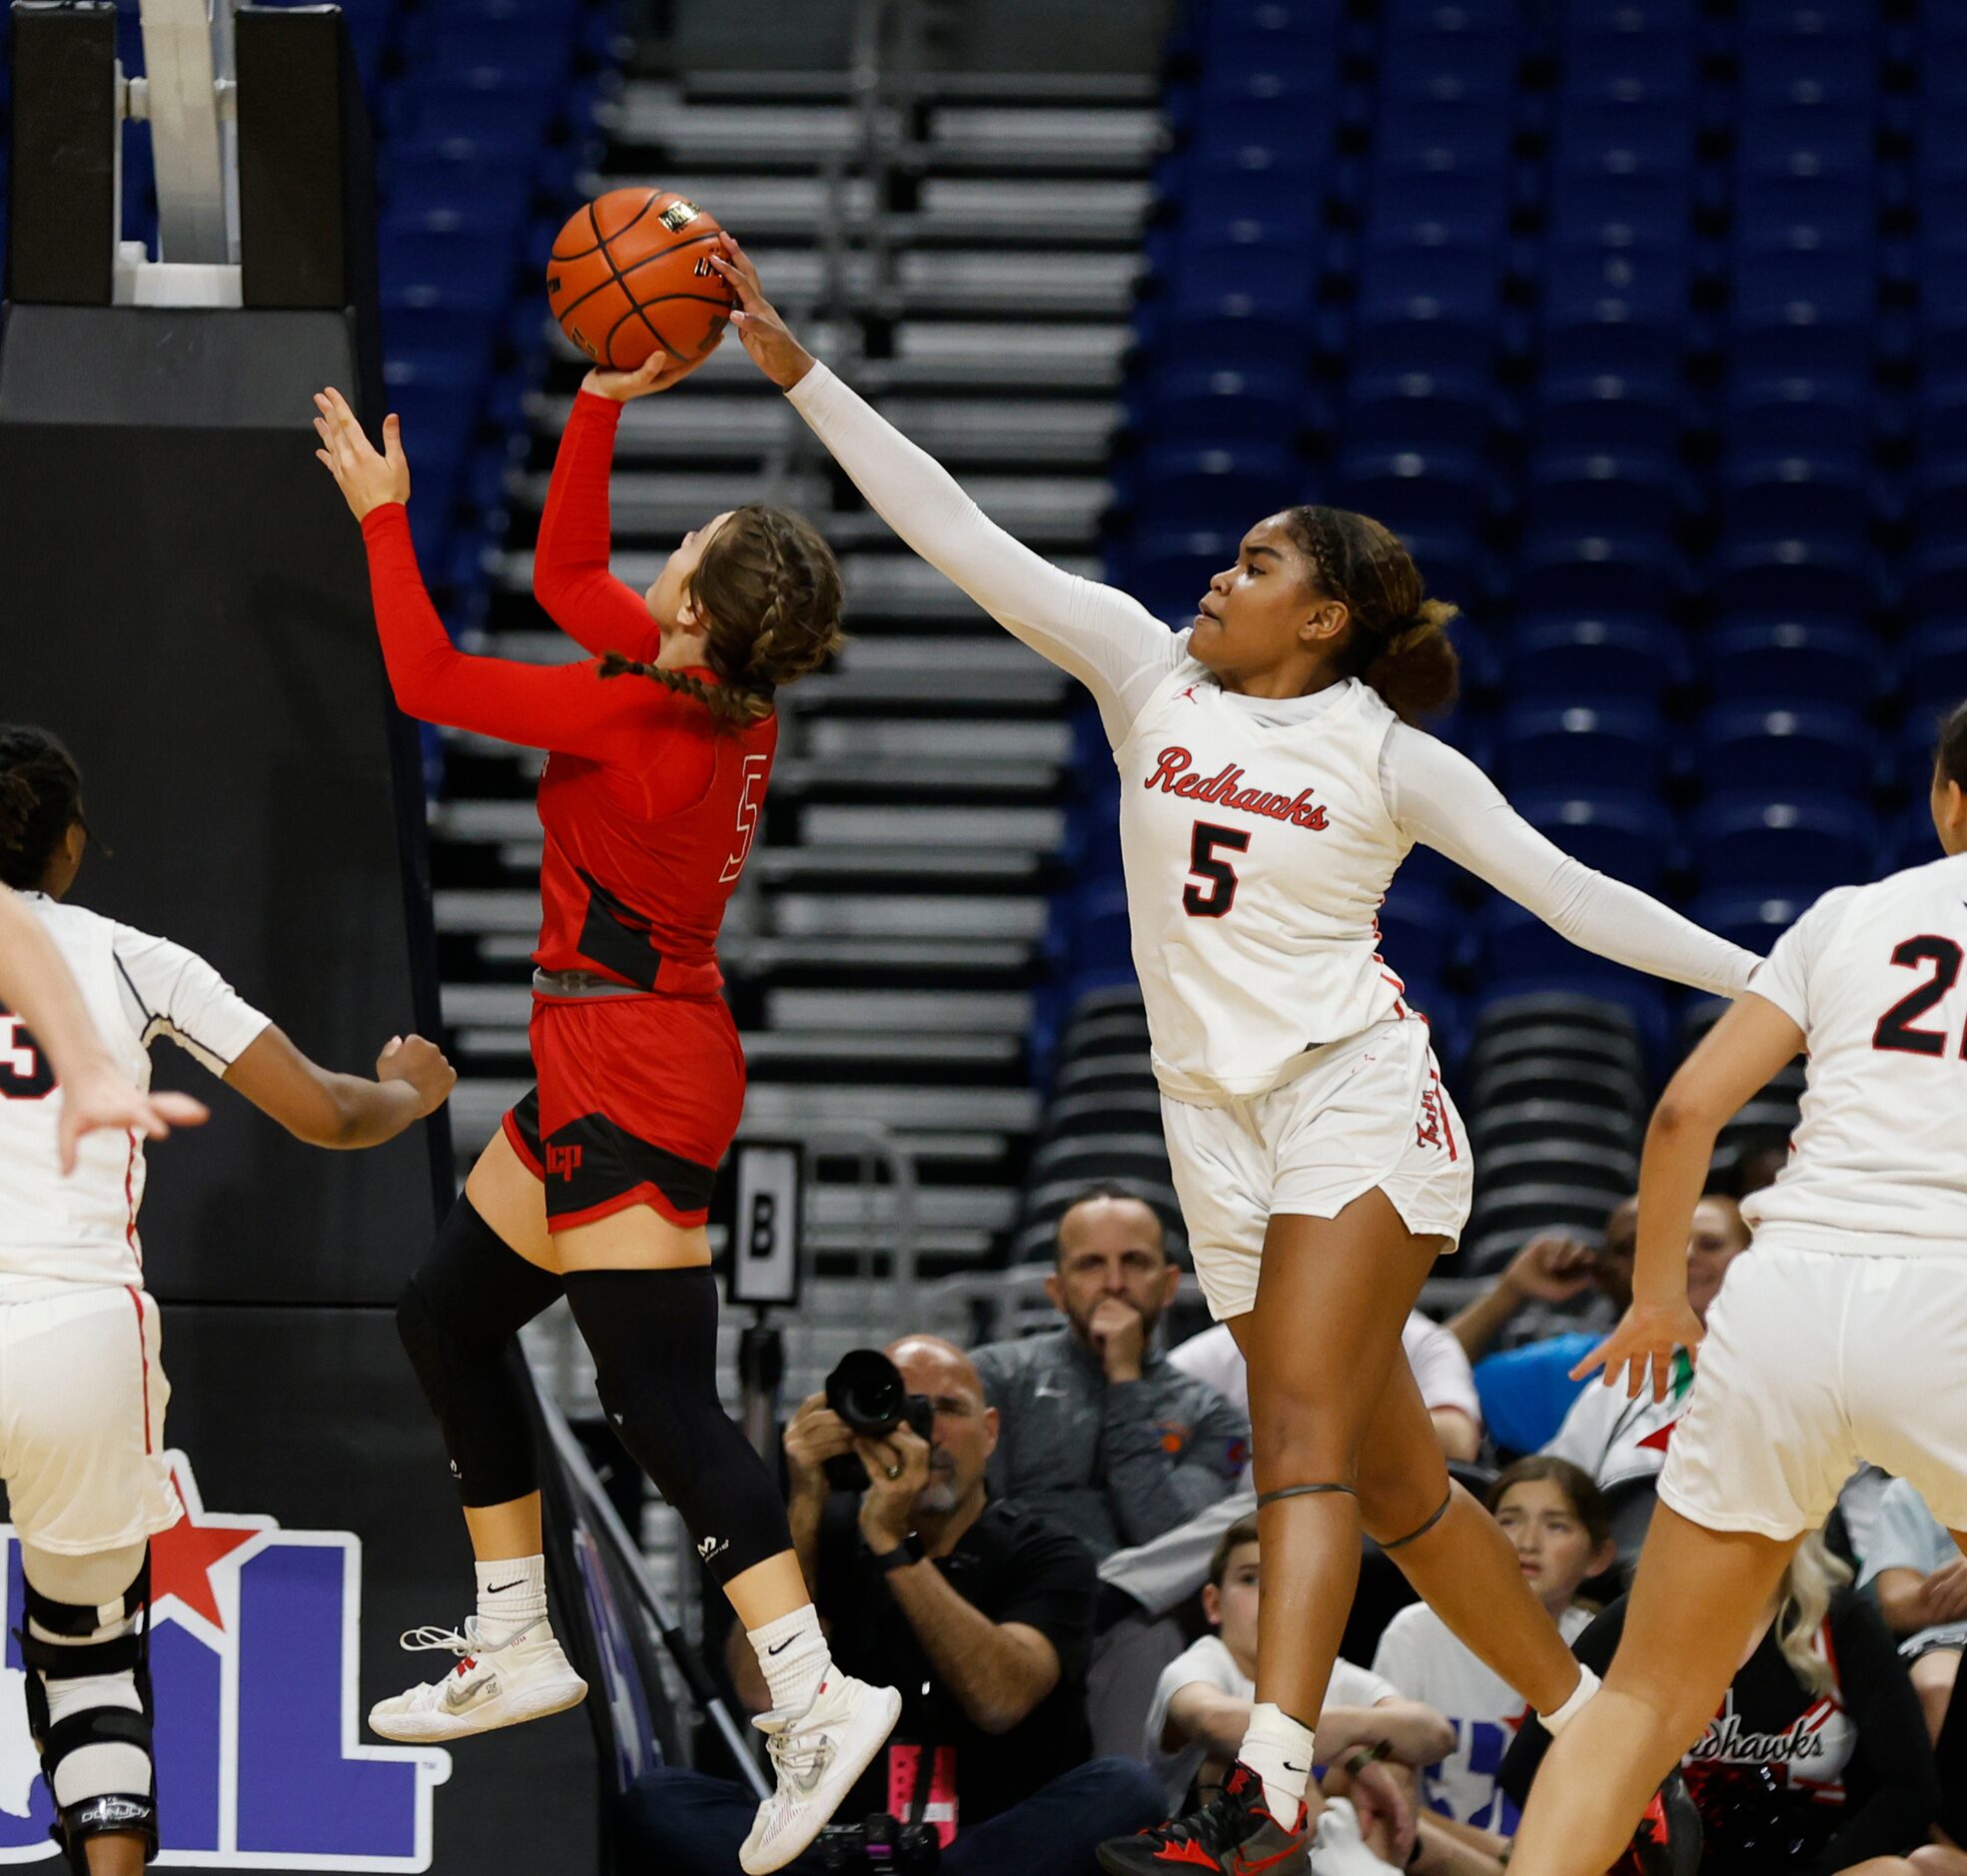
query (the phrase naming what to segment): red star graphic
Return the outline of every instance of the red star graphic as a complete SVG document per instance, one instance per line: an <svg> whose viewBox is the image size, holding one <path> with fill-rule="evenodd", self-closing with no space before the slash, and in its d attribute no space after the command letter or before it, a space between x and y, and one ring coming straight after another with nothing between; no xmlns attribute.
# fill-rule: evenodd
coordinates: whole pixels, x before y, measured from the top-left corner
<svg viewBox="0 0 1967 1876"><path fill-rule="evenodd" d="M1637 1442L1639 1448L1665 1452L1672 1432L1678 1421L1674 1420L1667 1423Z"/></svg>
<svg viewBox="0 0 1967 1876"><path fill-rule="evenodd" d="M185 1515L171 1528L151 1539L153 1599L158 1601L171 1594L219 1628L225 1627L209 1574L215 1563L264 1534L260 1529L200 1524L187 1507Z"/></svg>

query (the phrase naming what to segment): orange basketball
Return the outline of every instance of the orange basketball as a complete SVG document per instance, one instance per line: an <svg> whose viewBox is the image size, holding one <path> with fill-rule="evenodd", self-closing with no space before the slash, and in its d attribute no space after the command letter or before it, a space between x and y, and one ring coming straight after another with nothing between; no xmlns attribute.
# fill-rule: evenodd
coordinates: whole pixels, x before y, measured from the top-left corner
<svg viewBox="0 0 1967 1876"><path fill-rule="evenodd" d="M701 358L721 342L735 297L707 260L721 225L697 204L669 191L629 188L606 192L575 213L556 236L546 273L550 309L573 344L603 367L632 371L660 348L681 362Z"/></svg>

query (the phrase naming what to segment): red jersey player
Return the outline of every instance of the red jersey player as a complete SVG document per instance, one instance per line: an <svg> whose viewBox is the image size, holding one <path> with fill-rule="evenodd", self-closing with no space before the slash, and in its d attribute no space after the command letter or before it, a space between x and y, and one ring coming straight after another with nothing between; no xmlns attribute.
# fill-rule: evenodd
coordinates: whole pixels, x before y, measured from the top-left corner
<svg viewBox="0 0 1967 1876"><path fill-rule="evenodd" d="M554 668L470 656L453 647L419 577L405 506L411 484L394 416L377 453L336 391L318 397L321 456L362 523L386 664L398 703L415 716L549 751L537 801L545 840L530 1039L538 1085L505 1118L401 1301L399 1327L445 1436L479 1564L478 1610L461 1631L419 1630L405 1644L456 1652L456 1669L371 1709L375 1730L401 1741L447 1740L561 1710L585 1696L547 1621L536 1465L510 1350L518 1329L563 1293L595 1363L598 1393L624 1443L679 1513L750 1635L775 1703L761 1721L780 1777L742 1851L747 1872L777 1870L808 1845L889 1733L900 1699L834 1669L798 1565L776 1481L720 1407L715 1374L715 1292L704 1222L714 1174L741 1115L745 1070L714 953L715 935L755 834L776 740L775 688L814 670L839 643L839 572L823 539L803 518L758 505L719 515L686 536L643 595L608 574L607 478L621 401L670 387L688 372L660 355L637 373L589 373L560 446L535 557L534 594L590 657Z"/></svg>

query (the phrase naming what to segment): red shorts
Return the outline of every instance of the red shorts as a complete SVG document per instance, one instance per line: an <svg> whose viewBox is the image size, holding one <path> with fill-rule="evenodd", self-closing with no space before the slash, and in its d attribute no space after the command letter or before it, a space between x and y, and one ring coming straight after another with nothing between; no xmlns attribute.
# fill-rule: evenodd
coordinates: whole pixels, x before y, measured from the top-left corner
<svg viewBox="0 0 1967 1876"><path fill-rule="evenodd" d="M745 1070L735 1024L722 997L534 998L528 1035L537 1079L534 1089L503 1117L503 1129L516 1154L544 1185L549 1228L570 1229L642 1203L685 1230L704 1224L717 1169L737 1128L745 1093Z"/></svg>

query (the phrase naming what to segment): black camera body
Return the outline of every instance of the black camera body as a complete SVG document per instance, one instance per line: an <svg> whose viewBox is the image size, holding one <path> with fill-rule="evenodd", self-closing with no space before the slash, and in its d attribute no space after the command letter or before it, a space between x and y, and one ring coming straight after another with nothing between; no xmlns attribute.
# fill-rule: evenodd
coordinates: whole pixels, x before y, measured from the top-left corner
<svg viewBox="0 0 1967 1876"><path fill-rule="evenodd" d="M933 1437L934 1408L927 1396L908 1393L903 1377L892 1361L877 1349L847 1351L825 1381L825 1403L858 1435L877 1439L905 1424L926 1441ZM848 1452L826 1462L827 1482L836 1490L860 1491L870 1482L858 1456Z"/></svg>
<svg viewBox="0 0 1967 1876"><path fill-rule="evenodd" d="M936 1830L929 1825L901 1822L890 1815L875 1815L856 1825L826 1827L816 1843L828 1876L926 1876L939 1868L940 1843Z"/></svg>

